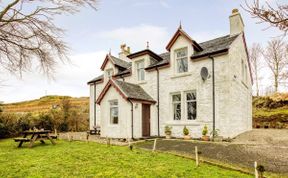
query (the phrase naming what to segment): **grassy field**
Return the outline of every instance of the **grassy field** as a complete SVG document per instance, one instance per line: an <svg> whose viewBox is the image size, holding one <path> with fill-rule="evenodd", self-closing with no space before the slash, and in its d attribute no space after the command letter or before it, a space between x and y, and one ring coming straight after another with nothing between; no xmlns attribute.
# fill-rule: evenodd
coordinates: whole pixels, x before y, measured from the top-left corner
<svg viewBox="0 0 288 178"><path fill-rule="evenodd" d="M210 177L253 177L235 171L227 170L214 166L202 164L196 169L195 161L168 154L160 153L154 153L147 151L135 149L131 151L126 147L112 146L108 146L95 143L57 141L57 145L54 146L50 144L42 145L37 145L31 149L26 147L22 148L16 148L16 143L11 139L0 140L0 177Z"/></svg>

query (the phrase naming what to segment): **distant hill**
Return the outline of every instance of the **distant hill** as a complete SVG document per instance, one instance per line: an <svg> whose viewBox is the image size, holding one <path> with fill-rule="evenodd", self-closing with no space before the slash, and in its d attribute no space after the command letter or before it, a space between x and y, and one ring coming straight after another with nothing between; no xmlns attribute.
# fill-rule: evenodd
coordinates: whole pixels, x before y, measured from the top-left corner
<svg viewBox="0 0 288 178"><path fill-rule="evenodd" d="M48 95L50 96L45 96L38 99L20 102L5 104L2 105L3 111L6 112L22 113L29 112L44 112L49 110L53 107L55 107L59 106L63 98L67 98L70 100L72 107L77 108L81 108L82 112L84 109L87 113L88 112L89 102L89 97L80 97L78 98L74 97L66 96Z"/></svg>

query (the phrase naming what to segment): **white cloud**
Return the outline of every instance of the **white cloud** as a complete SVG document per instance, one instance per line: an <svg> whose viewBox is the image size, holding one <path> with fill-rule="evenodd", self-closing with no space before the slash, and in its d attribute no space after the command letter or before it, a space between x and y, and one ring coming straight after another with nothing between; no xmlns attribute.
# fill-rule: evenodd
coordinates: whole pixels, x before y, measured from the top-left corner
<svg viewBox="0 0 288 178"><path fill-rule="evenodd" d="M2 74L1 78L3 77L8 78L5 83L7 86L0 88L0 101L11 102L27 100L40 97L46 94L51 95L57 95L82 96L89 96L89 87L87 86L87 82L97 76L101 74L100 67L107 52L103 51L97 51L99 52L76 55L70 57L71 61L71 64L60 64L57 68L57 73L54 74L55 80L49 80L42 75L37 73L36 71L29 73L25 73L22 80L8 74L4 76Z"/></svg>
<svg viewBox="0 0 288 178"><path fill-rule="evenodd" d="M129 46L131 47L132 51L145 49L147 41L149 41L149 45L151 50L153 50L157 52L162 52L165 50L165 46L167 43L169 39L169 35L166 28L164 27L155 26L151 25L142 24L138 26L128 27L123 27L119 28L109 31L105 31L98 33L100 34L95 35L100 38L104 38L108 40L113 40L115 44L125 43Z"/></svg>

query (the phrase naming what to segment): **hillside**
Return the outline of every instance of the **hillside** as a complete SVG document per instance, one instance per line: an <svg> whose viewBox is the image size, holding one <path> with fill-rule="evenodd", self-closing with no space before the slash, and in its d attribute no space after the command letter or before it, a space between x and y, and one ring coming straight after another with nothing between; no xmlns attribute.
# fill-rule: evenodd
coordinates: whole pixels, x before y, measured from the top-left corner
<svg viewBox="0 0 288 178"><path fill-rule="evenodd" d="M279 93L273 95L264 97L253 97L253 127L256 128L288 128L288 93L283 94Z"/></svg>
<svg viewBox="0 0 288 178"><path fill-rule="evenodd" d="M20 102L15 103L3 104L2 107L4 112L22 113L31 112L44 112L49 110L60 105L63 98L68 98L70 101L72 107L81 109L83 111L88 112L89 101L89 97L83 97L77 98L66 96L58 96L55 95L51 96L45 96L38 99Z"/></svg>

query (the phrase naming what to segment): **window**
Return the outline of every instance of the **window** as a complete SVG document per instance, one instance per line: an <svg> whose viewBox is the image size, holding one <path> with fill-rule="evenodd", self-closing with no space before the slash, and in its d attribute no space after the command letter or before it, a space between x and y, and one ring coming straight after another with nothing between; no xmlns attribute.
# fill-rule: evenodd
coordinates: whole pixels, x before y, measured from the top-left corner
<svg viewBox="0 0 288 178"><path fill-rule="evenodd" d="M144 60L141 61L137 62L136 63L137 75L138 81L142 81L145 80L145 75L144 71L145 73L144 68Z"/></svg>
<svg viewBox="0 0 288 178"><path fill-rule="evenodd" d="M174 120L181 120L181 94L174 94L176 95L172 95L173 110Z"/></svg>
<svg viewBox="0 0 288 178"><path fill-rule="evenodd" d="M107 76L110 80L113 75L113 69L110 69L106 70L106 72Z"/></svg>
<svg viewBox="0 0 288 178"><path fill-rule="evenodd" d="M196 95L196 91L194 91L186 93L187 114L187 120L195 120L196 118L197 108Z"/></svg>
<svg viewBox="0 0 288 178"><path fill-rule="evenodd" d="M177 69L177 73L181 73L189 71L188 70L188 62L187 47L186 48L182 48L177 50L175 50L176 59Z"/></svg>
<svg viewBox="0 0 288 178"><path fill-rule="evenodd" d="M113 124L118 124L118 101L116 100L112 101L110 101L110 123Z"/></svg>

